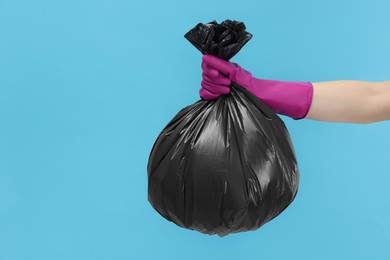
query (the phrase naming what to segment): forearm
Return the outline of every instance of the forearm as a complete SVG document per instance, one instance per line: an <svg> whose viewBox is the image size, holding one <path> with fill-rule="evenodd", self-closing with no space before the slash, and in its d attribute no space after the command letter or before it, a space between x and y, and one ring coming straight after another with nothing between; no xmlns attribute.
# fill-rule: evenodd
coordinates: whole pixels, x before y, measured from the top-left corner
<svg viewBox="0 0 390 260"><path fill-rule="evenodd" d="M369 123L386 120L390 120L390 81L376 82L372 82L352 80L336 80L338 81L316 82L312 82L314 89L312 104L306 118L321 121L343 122L358 123Z"/></svg>

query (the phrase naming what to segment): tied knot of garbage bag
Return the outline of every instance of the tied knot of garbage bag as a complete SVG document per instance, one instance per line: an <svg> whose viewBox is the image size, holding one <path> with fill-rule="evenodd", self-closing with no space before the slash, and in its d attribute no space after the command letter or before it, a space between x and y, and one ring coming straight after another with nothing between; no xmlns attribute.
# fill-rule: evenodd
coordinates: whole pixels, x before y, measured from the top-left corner
<svg viewBox="0 0 390 260"><path fill-rule="evenodd" d="M222 59L227 60L231 59L252 37L253 35L246 31L245 23L228 19L219 24L214 20L205 24L199 23L192 29L183 36L196 47L203 54L209 54L214 55Z"/></svg>

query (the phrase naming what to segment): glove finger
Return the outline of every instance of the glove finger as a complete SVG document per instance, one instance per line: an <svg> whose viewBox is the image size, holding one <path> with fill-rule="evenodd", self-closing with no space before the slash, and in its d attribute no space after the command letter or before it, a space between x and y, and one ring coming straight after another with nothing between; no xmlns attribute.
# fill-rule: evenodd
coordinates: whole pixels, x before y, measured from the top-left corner
<svg viewBox="0 0 390 260"><path fill-rule="evenodd" d="M208 91L207 89L202 88L199 90L199 94L202 99L207 100L212 100L217 99L220 95L221 94L216 94Z"/></svg>
<svg viewBox="0 0 390 260"><path fill-rule="evenodd" d="M209 82L213 82L214 84L221 85L229 86L231 84L231 80L225 76L219 73L217 77L212 77L210 76L205 72L202 73L202 78L207 81Z"/></svg>
<svg viewBox="0 0 390 260"><path fill-rule="evenodd" d="M209 81L202 80L201 84L202 88L203 88L207 90L212 93L217 94L226 94L230 93L230 87L228 86L214 84L213 82L209 82Z"/></svg>
<svg viewBox="0 0 390 260"><path fill-rule="evenodd" d="M213 55L208 54L204 54L202 57L202 60L210 67L212 67L216 69L226 75L229 76L231 72L237 67L230 62L219 58Z"/></svg>
<svg viewBox="0 0 390 260"><path fill-rule="evenodd" d="M218 70L209 66L203 61L202 60L201 68L202 66L202 71L207 74L211 77L217 77L219 74Z"/></svg>

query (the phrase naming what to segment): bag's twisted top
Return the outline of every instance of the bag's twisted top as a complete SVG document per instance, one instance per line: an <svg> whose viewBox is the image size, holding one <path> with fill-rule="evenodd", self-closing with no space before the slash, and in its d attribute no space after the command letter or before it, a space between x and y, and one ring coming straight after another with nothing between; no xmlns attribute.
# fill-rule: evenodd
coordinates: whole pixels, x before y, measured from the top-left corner
<svg viewBox="0 0 390 260"><path fill-rule="evenodd" d="M251 39L253 35L246 31L246 27L243 22L227 19L220 24L219 24L214 20L208 23L199 23L183 36L189 41L199 50L204 54L211 54L225 60L229 60Z"/></svg>

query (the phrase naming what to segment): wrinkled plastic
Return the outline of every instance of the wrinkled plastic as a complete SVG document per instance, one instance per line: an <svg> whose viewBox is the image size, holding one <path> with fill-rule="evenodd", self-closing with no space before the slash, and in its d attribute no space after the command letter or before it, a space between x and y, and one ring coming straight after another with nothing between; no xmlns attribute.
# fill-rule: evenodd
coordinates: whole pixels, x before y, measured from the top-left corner
<svg viewBox="0 0 390 260"><path fill-rule="evenodd" d="M205 24L199 23L183 36L194 45L203 54L209 54L214 55L224 60L228 60L236 54L253 36L252 34L246 31L246 27L243 22L236 21L227 19L220 24L218 24L215 20Z"/></svg>
<svg viewBox="0 0 390 260"><path fill-rule="evenodd" d="M298 192L299 174L294 149L287 129L283 121L270 108L240 85L232 83L230 93L212 101L201 100L180 110L161 132L154 144L148 160L148 200L156 211L163 217L181 227L211 235L216 233L221 237L234 233L257 229L277 216L291 204ZM219 25L214 21L207 24L199 24L184 36L203 53L214 53L225 59L234 56L251 37L242 22L226 20ZM227 33L232 41L220 44L224 30L230 30L234 28L241 30ZM206 49L214 45L212 51Z"/></svg>

